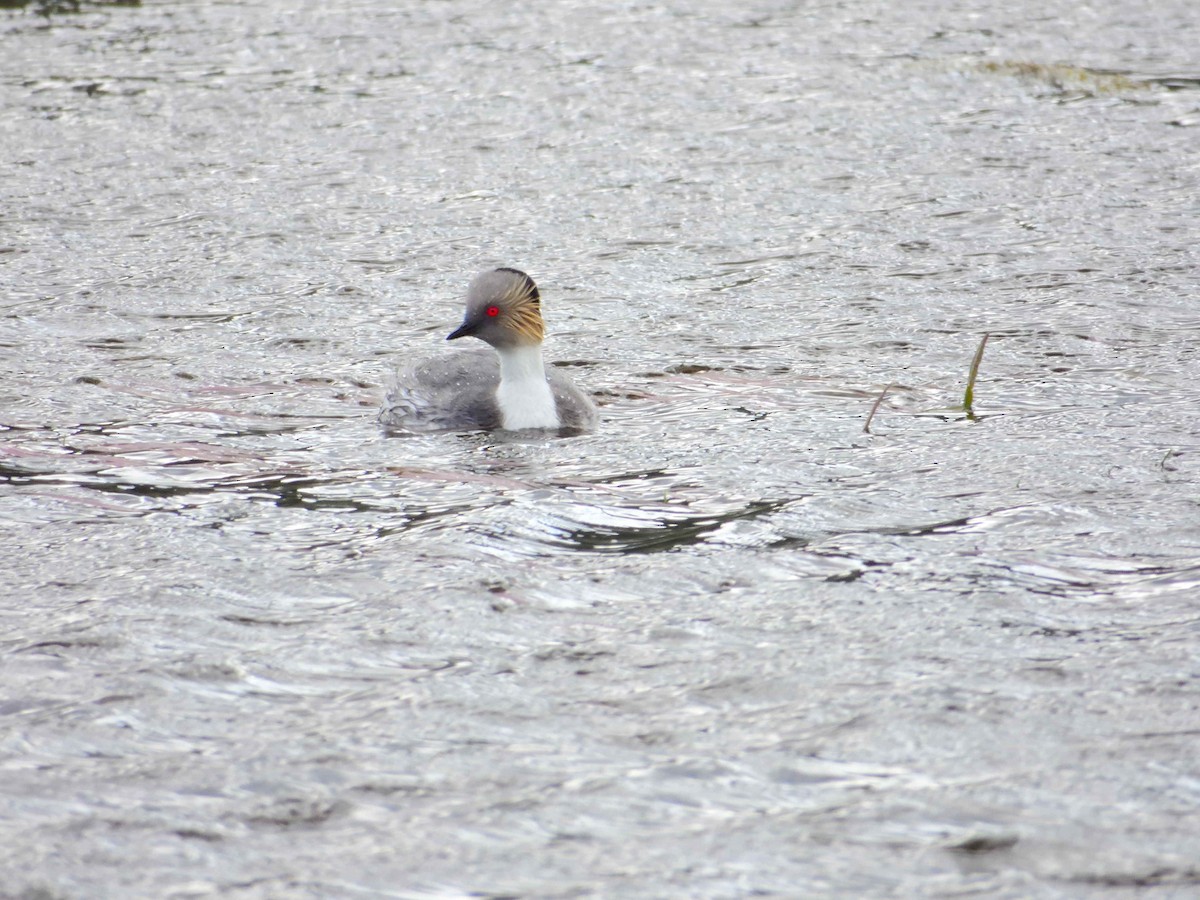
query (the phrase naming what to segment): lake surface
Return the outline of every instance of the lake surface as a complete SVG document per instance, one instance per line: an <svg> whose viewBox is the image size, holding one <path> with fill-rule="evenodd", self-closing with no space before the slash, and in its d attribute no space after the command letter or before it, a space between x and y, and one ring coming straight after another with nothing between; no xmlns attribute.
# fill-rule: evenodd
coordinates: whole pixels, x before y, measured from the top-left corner
<svg viewBox="0 0 1200 900"><path fill-rule="evenodd" d="M285 3L272 1L0 10L0 500L5 598L0 605L0 895L31 900L90 898L996 897L1185 898L1200 895L1200 22L1195 3L788 3ZM542 288L551 357L597 398L603 419L593 435L384 434L375 418L389 370L407 359L447 352L470 276L500 264L527 270ZM988 333L971 410L961 405L971 358Z"/></svg>

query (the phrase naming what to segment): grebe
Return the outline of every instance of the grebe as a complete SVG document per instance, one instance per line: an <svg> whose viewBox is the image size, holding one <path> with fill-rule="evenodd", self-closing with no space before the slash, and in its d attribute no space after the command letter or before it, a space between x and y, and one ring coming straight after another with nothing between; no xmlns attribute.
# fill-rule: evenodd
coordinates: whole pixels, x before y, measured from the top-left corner
<svg viewBox="0 0 1200 900"><path fill-rule="evenodd" d="M541 354L544 329L538 288L528 274L512 268L501 268L476 275L468 289L464 321L446 340L472 336L489 344L496 351L478 350L437 357L400 369L391 383L379 419L385 426L408 431L499 429L566 429L583 432L594 428L598 416L594 404L562 371L545 365Z"/></svg>

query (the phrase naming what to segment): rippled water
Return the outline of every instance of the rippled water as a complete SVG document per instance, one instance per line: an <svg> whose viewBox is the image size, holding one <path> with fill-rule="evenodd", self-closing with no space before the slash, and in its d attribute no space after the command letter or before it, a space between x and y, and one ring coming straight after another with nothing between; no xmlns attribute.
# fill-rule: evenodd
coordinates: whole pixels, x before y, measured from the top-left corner
<svg viewBox="0 0 1200 900"><path fill-rule="evenodd" d="M2 15L0 513L6 551L0 746L0 894L22 898L169 897L1192 897L1200 890L1200 530L1198 20L1194 5L961 4L495 4L452 3L27 5ZM529 270L546 298L549 350L603 406L598 432L566 439L488 434L384 435L374 417L389 367L412 356L444 352L471 274L497 264ZM971 355L989 333L972 411L960 406Z"/></svg>

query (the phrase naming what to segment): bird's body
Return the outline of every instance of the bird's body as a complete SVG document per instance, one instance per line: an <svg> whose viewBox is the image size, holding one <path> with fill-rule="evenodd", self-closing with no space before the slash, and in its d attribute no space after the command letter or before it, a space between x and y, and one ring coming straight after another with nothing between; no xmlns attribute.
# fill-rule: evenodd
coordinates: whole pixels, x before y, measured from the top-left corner
<svg viewBox="0 0 1200 900"><path fill-rule="evenodd" d="M499 269L479 275L470 284L465 321L448 339L474 335L491 345L495 352L480 350L435 357L397 371L380 416L383 424L403 431L565 429L584 432L594 427L598 415L591 401L562 371L545 365L542 356L543 328L538 290L528 275L513 269Z"/></svg>
<svg viewBox="0 0 1200 900"><path fill-rule="evenodd" d="M533 378L532 390L525 390L525 380L507 385L509 419L506 425L499 393L502 387L500 357L492 351L479 349L435 357L398 371L381 416L386 424L412 430L419 430L561 428L585 431L594 427L596 414L590 400L561 371L542 365L540 384Z"/></svg>

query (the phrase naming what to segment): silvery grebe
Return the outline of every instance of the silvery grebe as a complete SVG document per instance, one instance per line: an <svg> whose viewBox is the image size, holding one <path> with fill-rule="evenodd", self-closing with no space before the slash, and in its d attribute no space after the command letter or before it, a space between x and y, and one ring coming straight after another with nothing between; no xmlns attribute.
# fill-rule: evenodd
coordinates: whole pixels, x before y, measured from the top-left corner
<svg viewBox="0 0 1200 900"><path fill-rule="evenodd" d="M567 429L586 432L596 425L597 414L594 404L562 371L545 365L541 354L544 329L538 288L528 274L512 268L501 268L479 274L469 284L464 321L446 340L470 336L483 340L496 351L469 351L432 359L399 369L392 382L379 417L384 425L406 431L498 429Z"/></svg>

